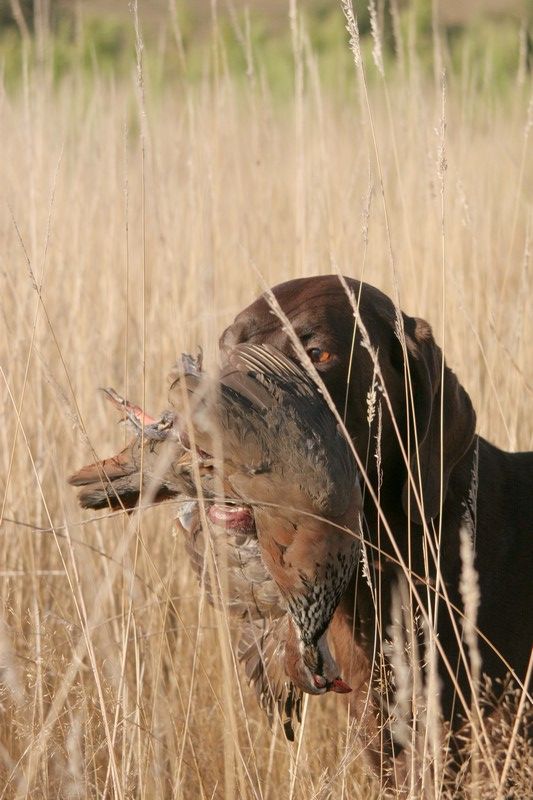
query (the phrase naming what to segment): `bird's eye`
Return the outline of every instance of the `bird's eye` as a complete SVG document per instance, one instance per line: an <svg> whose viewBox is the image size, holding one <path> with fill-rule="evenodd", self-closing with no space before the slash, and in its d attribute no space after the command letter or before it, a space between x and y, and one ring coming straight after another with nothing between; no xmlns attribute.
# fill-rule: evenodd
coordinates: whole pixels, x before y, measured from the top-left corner
<svg viewBox="0 0 533 800"><path fill-rule="evenodd" d="M303 660L305 664L311 672L315 672L319 669L318 658L318 653L315 647L310 646L306 646L303 653Z"/></svg>
<svg viewBox="0 0 533 800"><path fill-rule="evenodd" d="M330 361L333 355L328 351L318 347L314 347L307 350L307 354L308 354L312 362L316 364L324 364Z"/></svg>

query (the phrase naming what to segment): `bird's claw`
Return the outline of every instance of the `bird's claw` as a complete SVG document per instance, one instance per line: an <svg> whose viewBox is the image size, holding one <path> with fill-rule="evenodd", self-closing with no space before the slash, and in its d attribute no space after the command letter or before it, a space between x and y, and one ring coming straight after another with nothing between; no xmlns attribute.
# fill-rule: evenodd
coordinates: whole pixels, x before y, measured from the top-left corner
<svg viewBox="0 0 533 800"><path fill-rule="evenodd" d="M111 387L101 389L105 397L120 413L123 421L128 421L133 427L138 434L143 434L146 439L163 439L167 437L170 430L173 426L173 416L166 412L159 418L156 418L146 412L139 406L132 403L122 396Z"/></svg>

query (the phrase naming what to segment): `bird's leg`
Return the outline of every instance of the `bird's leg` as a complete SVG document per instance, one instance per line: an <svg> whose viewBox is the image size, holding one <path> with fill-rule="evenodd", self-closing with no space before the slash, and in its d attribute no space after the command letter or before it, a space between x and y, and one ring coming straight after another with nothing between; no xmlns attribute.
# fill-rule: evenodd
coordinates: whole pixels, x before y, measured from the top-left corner
<svg viewBox="0 0 533 800"><path fill-rule="evenodd" d="M105 397L121 414L123 420L129 421L137 432L141 432L143 428L154 427L160 431L172 427L170 418L168 414L164 414L159 418L154 417L135 404L123 397L111 387L101 389ZM178 374L199 376L202 371L203 354L200 348L196 357L183 352L173 371ZM157 436L148 438L162 438Z"/></svg>
<svg viewBox="0 0 533 800"><path fill-rule="evenodd" d="M138 436L143 436L145 440L159 440L166 439L174 427L174 415L168 411L164 412L159 418L156 418L146 412L139 406L132 403L116 392L112 387L101 389L106 399L121 413L122 421L128 421L132 426Z"/></svg>
<svg viewBox="0 0 533 800"><path fill-rule="evenodd" d="M122 419L130 421L136 429L140 431L144 427L156 423L156 418L145 412L141 407L130 402L115 391L112 387L101 389L105 397L122 415Z"/></svg>

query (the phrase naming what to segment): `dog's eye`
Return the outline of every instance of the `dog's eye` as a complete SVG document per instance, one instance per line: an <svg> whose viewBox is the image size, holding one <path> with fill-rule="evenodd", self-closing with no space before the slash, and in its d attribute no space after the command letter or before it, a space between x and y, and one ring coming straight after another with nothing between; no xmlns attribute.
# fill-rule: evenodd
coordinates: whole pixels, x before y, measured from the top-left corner
<svg viewBox="0 0 533 800"><path fill-rule="evenodd" d="M332 354L328 351L322 349L318 347L314 347L307 350L307 354L308 354L312 362L316 364L322 364L326 363L331 360Z"/></svg>

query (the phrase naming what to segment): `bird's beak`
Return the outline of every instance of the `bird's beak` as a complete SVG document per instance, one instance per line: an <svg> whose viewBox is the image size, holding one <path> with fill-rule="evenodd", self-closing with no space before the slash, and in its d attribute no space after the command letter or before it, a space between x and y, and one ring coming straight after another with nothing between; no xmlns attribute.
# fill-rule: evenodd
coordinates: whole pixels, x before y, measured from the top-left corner
<svg viewBox="0 0 533 800"><path fill-rule="evenodd" d="M352 689L341 677L337 677L330 683L328 687L328 691L332 691L338 693L348 693L352 691Z"/></svg>

